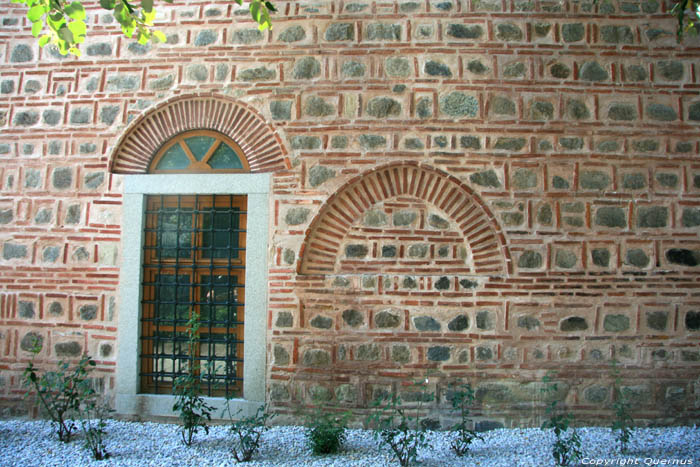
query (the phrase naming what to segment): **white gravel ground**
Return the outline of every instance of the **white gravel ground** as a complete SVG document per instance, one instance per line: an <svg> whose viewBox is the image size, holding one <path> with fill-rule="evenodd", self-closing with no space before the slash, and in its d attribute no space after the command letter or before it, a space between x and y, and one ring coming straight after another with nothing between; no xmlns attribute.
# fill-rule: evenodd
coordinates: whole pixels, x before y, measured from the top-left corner
<svg viewBox="0 0 700 467"><path fill-rule="evenodd" d="M230 436L227 426L212 426L209 435L199 434L190 448L181 444L177 424L140 423L108 420L105 442L112 457L105 461L93 461L83 446L82 433L69 444L58 442L48 421L9 420L0 422L0 465L5 466L210 466L225 466L237 463L229 451ZM608 428L579 428L584 456L582 465L700 465L700 427L675 427L635 429L628 454L623 456L616 452L614 438ZM419 466L544 466L553 465L550 449L553 435L534 428L526 429L500 429L483 433L484 441L475 441L471 454L463 458L456 457L449 448L451 436L450 432L429 432L429 447L419 453ZM373 466L396 465L387 449L379 446L368 430L350 430L342 453L330 456L314 456L306 446L303 427L274 427L264 434L262 447L249 465L253 466Z"/></svg>

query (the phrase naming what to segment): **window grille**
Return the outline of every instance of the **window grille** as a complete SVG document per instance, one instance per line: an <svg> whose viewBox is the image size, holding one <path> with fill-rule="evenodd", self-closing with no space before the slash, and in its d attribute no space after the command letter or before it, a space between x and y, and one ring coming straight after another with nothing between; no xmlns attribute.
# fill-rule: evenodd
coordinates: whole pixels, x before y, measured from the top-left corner
<svg viewBox="0 0 700 467"><path fill-rule="evenodd" d="M188 364L186 324L195 311L200 317L200 325L194 359L204 395L238 397L242 396L243 366L243 341L245 286L245 244L247 195L160 195L147 197L143 264L140 372L142 392L171 394L174 379L185 373Z"/></svg>

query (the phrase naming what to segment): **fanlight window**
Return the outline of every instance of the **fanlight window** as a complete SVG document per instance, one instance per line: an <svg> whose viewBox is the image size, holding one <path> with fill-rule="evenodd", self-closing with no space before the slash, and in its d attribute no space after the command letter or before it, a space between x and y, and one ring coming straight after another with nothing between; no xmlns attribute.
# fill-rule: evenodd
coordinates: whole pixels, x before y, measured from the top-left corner
<svg viewBox="0 0 700 467"><path fill-rule="evenodd" d="M249 167L240 147L232 140L217 132L208 130L198 130L183 133L175 137L160 149L153 159L150 169L150 173L185 173L218 172L228 173L233 172L248 172Z"/></svg>

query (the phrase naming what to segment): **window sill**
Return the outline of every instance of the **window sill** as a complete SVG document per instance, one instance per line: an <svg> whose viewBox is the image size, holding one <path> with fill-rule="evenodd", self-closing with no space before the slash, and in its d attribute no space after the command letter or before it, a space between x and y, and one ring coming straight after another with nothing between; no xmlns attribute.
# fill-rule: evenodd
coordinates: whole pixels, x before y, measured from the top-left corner
<svg viewBox="0 0 700 467"><path fill-rule="evenodd" d="M180 414L172 410L176 397L172 395L164 395L142 394L131 395L117 394L115 402L115 406L117 413L124 415L132 415L145 418L154 417L176 417ZM251 401L243 399L230 399L229 403L231 414L237 418L254 415L257 409L264 404L259 401ZM211 413L213 419L228 419L228 414L225 413L225 409L226 399L222 397L203 397L204 401L214 408ZM238 410L242 411L237 415Z"/></svg>

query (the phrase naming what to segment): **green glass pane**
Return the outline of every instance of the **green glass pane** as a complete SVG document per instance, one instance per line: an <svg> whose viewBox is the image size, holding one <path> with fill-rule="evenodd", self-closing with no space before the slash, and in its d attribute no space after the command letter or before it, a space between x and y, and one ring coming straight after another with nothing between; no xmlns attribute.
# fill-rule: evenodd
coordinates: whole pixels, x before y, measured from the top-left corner
<svg viewBox="0 0 700 467"><path fill-rule="evenodd" d="M191 152L195 158L199 161L204 157L216 139L210 136L194 136L192 137L184 138Z"/></svg>
<svg viewBox="0 0 700 467"><path fill-rule="evenodd" d="M208 163L214 169L239 169L243 168L242 164L238 156L231 147L222 142L214 152Z"/></svg>
<svg viewBox="0 0 700 467"><path fill-rule="evenodd" d="M202 238L203 258L211 258L224 259L229 258L236 259L239 255L236 249L239 245L239 208L212 208L210 212L203 215L202 220L202 226L203 234Z"/></svg>
<svg viewBox="0 0 700 467"><path fill-rule="evenodd" d="M192 253L192 232L193 228L192 223L192 209L187 209L167 208L163 208L158 216L158 221L159 231L157 232L156 243L160 257L164 259L183 258L190 258Z"/></svg>
<svg viewBox="0 0 700 467"><path fill-rule="evenodd" d="M236 319L236 290L237 280L236 276L222 275L211 276L202 276L201 293L200 299L204 305L202 308L202 322L205 323L211 322L213 326L219 326L234 327Z"/></svg>
<svg viewBox="0 0 700 467"><path fill-rule="evenodd" d="M190 164L190 160L182 148L179 143L174 145L166 151L157 165L155 170L179 170L186 169Z"/></svg>
<svg viewBox="0 0 700 467"><path fill-rule="evenodd" d="M176 276L172 274L160 274L156 276L157 298L157 318L160 324L165 325L173 325L176 319L187 320L189 312L190 292L191 287L189 275L178 275L176 280Z"/></svg>

